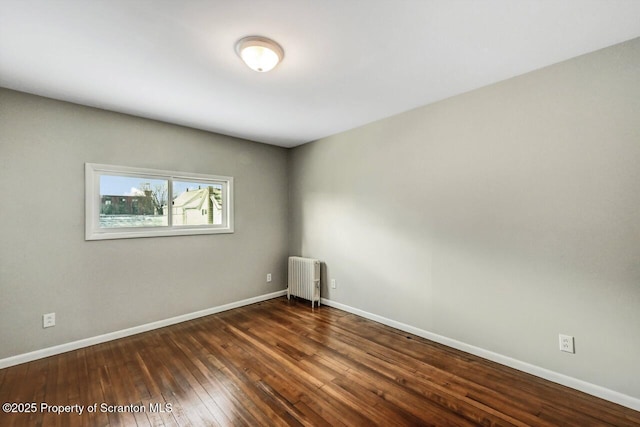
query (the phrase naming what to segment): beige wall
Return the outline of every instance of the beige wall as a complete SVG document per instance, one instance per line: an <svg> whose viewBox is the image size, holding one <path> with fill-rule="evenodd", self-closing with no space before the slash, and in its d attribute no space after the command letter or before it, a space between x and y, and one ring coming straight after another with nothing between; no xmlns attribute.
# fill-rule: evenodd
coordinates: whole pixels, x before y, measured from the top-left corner
<svg viewBox="0 0 640 427"><path fill-rule="evenodd" d="M287 230L287 155L284 149L176 126L0 89L0 233L0 359L23 353L173 317L284 289L286 282ZM235 188L235 233L231 234L96 241L84 241L84 162L89 162L233 176ZM41 315L50 312L57 312L57 326L43 330ZM273 283L266 284L266 273L273 273Z"/></svg>
<svg viewBox="0 0 640 427"><path fill-rule="evenodd" d="M628 42L296 148L290 152L290 253L319 258L326 263L327 274L322 293L331 300L497 353L639 398L640 322L640 39ZM558 333L576 336L576 355L558 351ZM326 280L336 278L337 289L327 289Z"/></svg>

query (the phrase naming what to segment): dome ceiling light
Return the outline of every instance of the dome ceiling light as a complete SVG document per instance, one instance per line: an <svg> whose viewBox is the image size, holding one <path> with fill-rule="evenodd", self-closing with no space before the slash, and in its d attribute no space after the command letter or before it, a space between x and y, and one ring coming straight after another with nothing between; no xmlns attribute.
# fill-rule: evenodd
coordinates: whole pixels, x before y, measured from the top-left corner
<svg viewBox="0 0 640 427"><path fill-rule="evenodd" d="M256 36L251 36L240 39L236 44L235 48L237 53L250 68L258 72L267 72L274 68L284 57L284 52L281 46L272 40L264 37Z"/></svg>

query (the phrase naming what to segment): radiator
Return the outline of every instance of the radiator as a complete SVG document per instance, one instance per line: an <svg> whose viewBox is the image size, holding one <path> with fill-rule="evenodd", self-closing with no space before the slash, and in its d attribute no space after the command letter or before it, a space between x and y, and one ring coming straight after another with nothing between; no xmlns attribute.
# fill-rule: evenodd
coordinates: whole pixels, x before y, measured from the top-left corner
<svg viewBox="0 0 640 427"><path fill-rule="evenodd" d="M320 260L292 256L288 260L288 281L287 296L289 299L291 295L310 300L313 308L315 300L320 307Z"/></svg>

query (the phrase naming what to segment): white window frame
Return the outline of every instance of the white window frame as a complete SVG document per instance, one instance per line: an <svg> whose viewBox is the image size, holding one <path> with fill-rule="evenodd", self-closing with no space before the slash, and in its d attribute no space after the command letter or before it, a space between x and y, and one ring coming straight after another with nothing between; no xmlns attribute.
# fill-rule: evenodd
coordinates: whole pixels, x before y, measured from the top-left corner
<svg viewBox="0 0 640 427"><path fill-rule="evenodd" d="M85 163L85 240L96 240L193 235L208 234L234 233L233 196L233 177L192 173L91 163ZM186 225L172 226L172 210L169 202L167 208L167 216L168 226L140 227L114 228L100 228L100 176L109 175L135 177L166 180L168 184L167 195L168 202L172 201L173 181L191 181L214 184L222 186L222 224Z"/></svg>

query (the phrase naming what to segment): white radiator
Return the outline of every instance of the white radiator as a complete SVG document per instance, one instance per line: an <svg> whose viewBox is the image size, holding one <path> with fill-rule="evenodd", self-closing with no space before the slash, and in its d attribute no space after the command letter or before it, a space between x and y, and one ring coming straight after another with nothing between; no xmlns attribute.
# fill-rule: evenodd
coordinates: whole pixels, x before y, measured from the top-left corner
<svg viewBox="0 0 640 427"><path fill-rule="evenodd" d="M320 261L315 259L292 256L288 260L288 281L287 296L289 299L291 295L310 300L313 308L315 300L320 307Z"/></svg>

